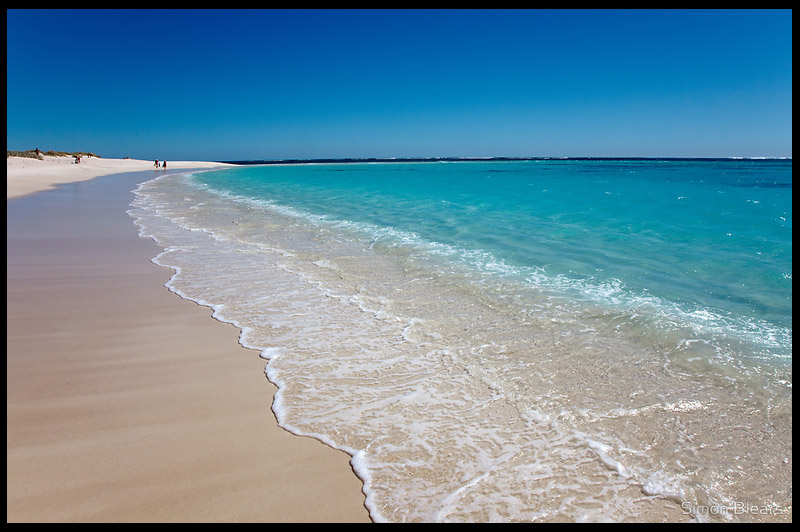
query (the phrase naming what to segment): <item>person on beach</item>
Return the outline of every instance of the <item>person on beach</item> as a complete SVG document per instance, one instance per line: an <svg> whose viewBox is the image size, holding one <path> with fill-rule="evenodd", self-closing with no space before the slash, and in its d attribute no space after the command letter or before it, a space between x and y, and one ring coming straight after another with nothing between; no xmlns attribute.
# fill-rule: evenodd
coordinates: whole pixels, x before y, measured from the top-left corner
<svg viewBox="0 0 800 532"><path fill-rule="evenodd" d="M167 164L166 161L163 161L162 166L163 169L166 169Z"/></svg>
<svg viewBox="0 0 800 532"><path fill-rule="evenodd" d="M156 158L154 165L157 169L159 166L159 162Z"/></svg>

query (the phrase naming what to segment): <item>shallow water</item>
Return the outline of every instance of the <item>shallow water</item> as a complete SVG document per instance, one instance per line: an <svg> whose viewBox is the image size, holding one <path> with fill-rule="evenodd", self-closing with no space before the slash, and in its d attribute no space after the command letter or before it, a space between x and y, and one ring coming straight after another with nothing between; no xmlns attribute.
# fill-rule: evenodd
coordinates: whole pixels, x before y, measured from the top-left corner
<svg viewBox="0 0 800 532"><path fill-rule="evenodd" d="M791 520L791 161L626 161L622 160L345 164L258 166L167 176L140 185L131 212L144 235L151 236L167 250L154 260L176 270L169 289L215 309L215 317L242 328L241 344L261 350L268 377L280 387L273 409L281 425L294 433L311 435L352 455L354 469L364 482L368 508L375 521L570 521Z"/></svg>

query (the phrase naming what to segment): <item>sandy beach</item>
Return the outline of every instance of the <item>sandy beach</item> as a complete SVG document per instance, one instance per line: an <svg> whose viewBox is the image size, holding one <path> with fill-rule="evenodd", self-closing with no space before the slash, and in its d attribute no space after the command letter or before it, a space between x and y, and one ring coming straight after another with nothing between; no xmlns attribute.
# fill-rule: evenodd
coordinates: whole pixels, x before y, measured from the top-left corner
<svg viewBox="0 0 800 532"><path fill-rule="evenodd" d="M211 310L175 296L163 286L173 272L149 262L161 250L152 240L141 237L127 211L135 185L155 175L152 161L88 158L76 165L71 158L47 157L43 160L7 158L7 522L369 522L360 483L350 467L348 456L313 439L294 436L278 427L270 408L275 387L266 380L258 353L238 345L238 329L212 319ZM221 163L169 162L169 170L210 167Z"/></svg>
<svg viewBox="0 0 800 532"><path fill-rule="evenodd" d="M80 182L92 179L99 176L138 171L155 170L154 161L134 159L109 159L97 157L83 157L80 164L75 164L73 157L63 157L43 156L42 160L25 157L7 157L7 199L13 198L53 188L60 184ZM207 168L226 165L224 163L189 161L167 161L168 169Z"/></svg>

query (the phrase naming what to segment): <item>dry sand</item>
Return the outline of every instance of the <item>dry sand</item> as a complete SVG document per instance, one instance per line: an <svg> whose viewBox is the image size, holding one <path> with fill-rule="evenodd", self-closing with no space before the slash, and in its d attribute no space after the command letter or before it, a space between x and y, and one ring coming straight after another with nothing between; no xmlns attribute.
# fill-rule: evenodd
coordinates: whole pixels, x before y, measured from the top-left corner
<svg viewBox="0 0 800 532"><path fill-rule="evenodd" d="M126 212L135 186L153 174L152 162L96 159L75 166L69 161L8 160L7 243L7 522L245 522L368 522L361 485L349 466L349 457L312 439L293 436L278 427L270 409L274 387L266 380L258 353L238 346L238 329L212 319L210 310L177 297L163 286L173 272L149 262L160 250L152 240L140 237ZM40 192L60 181L73 183ZM115 174L130 169L149 173ZM83 183L95 175L110 175ZM184 163L204 168L210 164Z"/></svg>
<svg viewBox="0 0 800 532"><path fill-rule="evenodd" d="M109 159L94 157L83 157L80 164L75 164L73 157L58 157L44 156L42 160L30 158L14 157L7 157L7 198L17 197L52 188L59 184L86 181L99 176L125 172L155 170L154 161L131 159ZM206 168L227 165L223 163L188 161L167 161L168 169Z"/></svg>

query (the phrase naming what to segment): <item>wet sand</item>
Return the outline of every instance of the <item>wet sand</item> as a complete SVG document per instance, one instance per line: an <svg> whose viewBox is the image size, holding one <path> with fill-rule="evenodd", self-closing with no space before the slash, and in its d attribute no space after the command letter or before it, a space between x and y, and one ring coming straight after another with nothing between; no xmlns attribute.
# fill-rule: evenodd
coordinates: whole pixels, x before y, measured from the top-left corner
<svg viewBox="0 0 800 532"><path fill-rule="evenodd" d="M12 195L11 172L8 177L7 224L7 522L248 522L369 522L360 482L351 470L348 456L313 439L294 436L278 427L270 408L275 387L266 380L258 353L238 345L238 329L211 319L211 310L180 298L163 287L173 271L149 262L161 249L150 239L139 237L132 219L126 212L136 184L154 176L153 171L119 174L58 185L46 182L38 188L57 187L46 191Z"/></svg>

